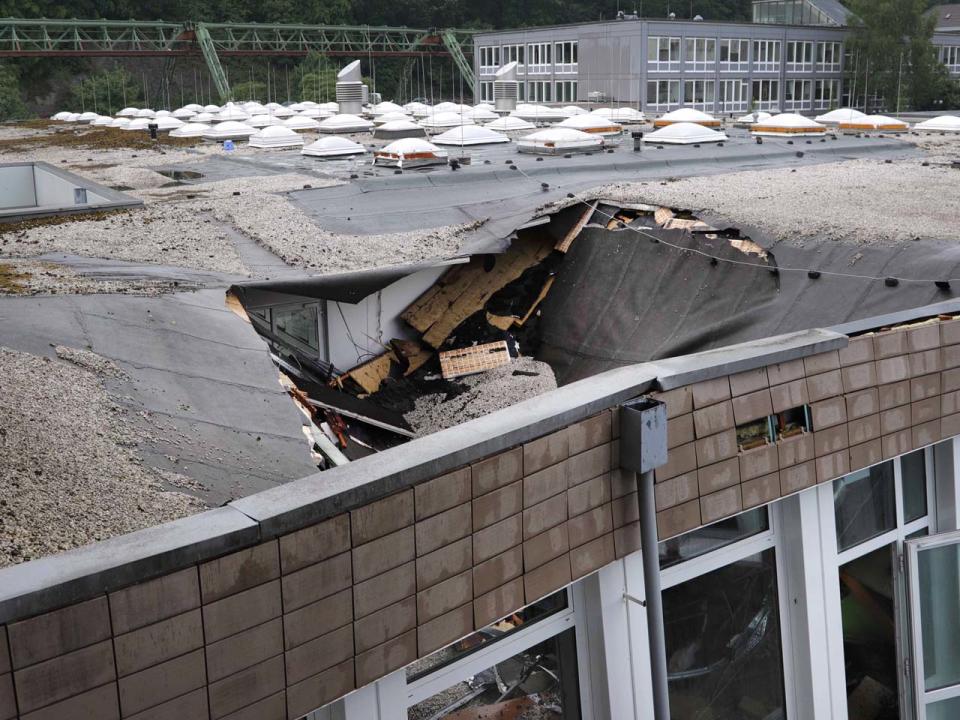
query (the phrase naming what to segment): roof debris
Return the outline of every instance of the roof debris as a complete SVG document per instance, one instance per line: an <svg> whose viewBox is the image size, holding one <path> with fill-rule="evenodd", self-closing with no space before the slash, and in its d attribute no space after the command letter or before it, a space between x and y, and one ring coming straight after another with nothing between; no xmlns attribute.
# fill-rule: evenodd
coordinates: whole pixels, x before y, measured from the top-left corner
<svg viewBox="0 0 960 720"><path fill-rule="evenodd" d="M439 357L443 379L451 379L471 375L505 365L511 362L510 352L506 341L501 340L458 349L440 352Z"/></svg>

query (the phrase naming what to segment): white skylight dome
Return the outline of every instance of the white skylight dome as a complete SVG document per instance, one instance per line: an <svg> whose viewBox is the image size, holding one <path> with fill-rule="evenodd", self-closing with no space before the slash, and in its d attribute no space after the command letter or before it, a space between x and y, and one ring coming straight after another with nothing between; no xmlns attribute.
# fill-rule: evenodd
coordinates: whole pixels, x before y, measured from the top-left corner
<svg viewBox="0 0 960 720"><path fill-rule="evenodd" d="M85 123L91 123L100 116L96 113L91 111L87 111L80 114L78 118L78 122Z"/></svg>
<svg viewBox="0 0 960 720"><path fill-rule="evenodd" d="M433 113L438 113L453 112L460 113L473 108L467 105L445 101L439 103L432 108Z"/></svg>
<svg viewBox="0 0 960 720"><path fill-rule="evenodd" d="M118 128L122 129L129 125L132 120L128 117L118 117L113 120L110 127L114 128Z"/></svg>
<svg viewBox="0 0 960 720"><path fill-rule="evenodd" d="M838 127L842 130L868 130L894 132L905 132L909 130L909 124L896 118L880 115L864 116L847 121L839 122Z"/></svg>
<svg viewBox="0 0 960 720"><path fill-rule="evenodd" d="M191 122L185 124L180 127L175 129L170 132L170 137L179 137L184 138L203 137L211 128L211 126L203 123Z"/></svg>
<svg viewBox="0 0 960 720"><path fill-rule="evenodd" d="M467 125L454 128L434 137L433 142L438 145L469 146L489 144L506 143L510 142L510 138L502 134L484 127L473 125Z"/></svg>
<svg viewBox="0 0 960 720"><path fill-rule="evenodd" d="M376 104L371 107L371 115L377 116L389 113L403 113L405 108L391 101L385 101Z"/></svg>
<svg viewBox="0 0 960 720"><path fill-rule="evenodd" d="M133 131L144 131L148 130L148 125L153 122L153 118L142 118L138 117L131 120L123 129Z"/></svg>
<svg viewBox="0 0 960 720"><path fill-rule="evenodd" d="M373 122L375 126L381 125L390 122L404 120L410 120L410 116L401 111L396 112L391 112L373 116Z"/></svg>
<svg viewBox="0 0 960 720"><path fill-rule="evenodd" d="M590 151L600 149L603 145L604 141L601 136L570 128L553 127L535 132L520 139L517 144L519 152L524 152L540 154L561 154L569 152Z"/></svg>
<svg viewBox="0 0 960 720"><path fill-rule="evenodd" d="M323 110L331 112L335 114L339 113L339 103L331 101L331 102L320 103L317 107Z"/></svg>
<svg viewBox="0 0 960 720"><path fill-rule="evenodd" d="M560 108L563 113L568 117L571 117L589 113L586 109L573 105L567 105Z"/></svg>
<svg viewBox="0 0 960 720"><path fill-rule="evenodd" d="M65 121L67 117L71 114L69 111L61 111L54 114L50 119L57 121Z"/></svg>
<svg viewBox="0 0 960 720"><path fill-rule="evenodd" d="M319 122L319 131L326 133L345 133L364 132L368 131L373 127L373 123L365 119L355 115L343 113L345 114L338 114Z"/></svg>
<svg viewBox="0 0 960 720"><path fill-rule="evenodd" d="M268 110L273 111L281 107L283 107L280 103L274 102L268 102L265 106Z"/></svg>
<svg viewBox="0 0 960 720"><path fill-rule="evenodd" d="M472 109L475 111L485 111L494 112L496 107L488 103L480 103L474 105Z"/></svg>
<svg viewBox="0 0 960 720"><path fill-rule="evenodd" d="M215 123L219 121L217 114L203 111L203 112L199 113L190 119L194 122L207 123Z"/></svg>
<svg viewBox="0 0 960 720"><path fill-rule="evenodd" d="M249 142L250 147L257 148L277 148L298 147L304 144L303 138L294 131L284 126L270 126L263 129L250 137Z"/></svg>
<svg viewBox="0 0 960 720"><path fill-rule="evenodd" d="M415 137L422 138L426 137L426 131L421 126L409 119L401 119L387 122L375 127L373 131L373 136L378 139L390 139L413 138Z"/></svg>
<svg viewBox="0 0 960 720"><path fill-rule="evenodd" d="M417 167L430 165L445 164L448 156L447 152L439 148L426 140L417 138L404 138L391 143L380 150L375 151L374 164L402 168Z"/></svg>
<svg viewBox="0 0 960 720"><path fill-rule="evenodd" d="M721 122L707 113L691 108L681 108L667 113L654 121L654 127L664 127L676 122L689 122L698 124L708 127L720 127Z"/></svg>
<svg viewBox="0 0 960 720"><path fill-rule="evenodd" d="M346 138L339 136L333 135L322 138L303 148L301 155L325 158L347 157L363 154L367 151L363 146Z"/></svg>
<svg viewBox="0 0 960 720"><path fill-rule="evenodd" d="M570 117L558 123L557 127L566 127L604 136L616 136L622 134L624 128L618 123L598 115L587 114Z"/></svg>
<svg viewBox="0 0 960 720"><path fill-rule="evenodd" d="M924 131L956 132L960 132L960 117L949 115L941 115L915 124L914 129Z"/></svg>
<svg viewBox="0 0 960 720"><path fill-rule="evenodd" d="M289 107L280 106L271 110L271 113L274 117L281 118L281 119L291 117L298 113Z"/></svg>
<svg viewBox="0 0 960 720"><path fill-rule="evenodd" d="M757 122L761 122L769 119L774 116L767 112L759 111L760 112L749 113L738 118L736 122L743 124L753 124Z"/></svg>
<svg viewBox="0 0 960 720"><path fill-rule="evenodd" d="M767 136L786 136L786 137L823 135L826 131L825 126L803 116L792 113L780 113L762 122L751 125L750 132L756 135Z"/></svg>
<svg viewBox="0 0 960 720"><path fill-rule="evenodd" d="M643 137L643 142L648 143L679 144L681 145L707 143L724 141L728 139L725 133L711 129L696 123L681 122L671 124L648 134Z"/></svg>
<svg viewBox="0 0 960 720"><path fill-rule="evenodd" d="M110 116L99 115L91 123L92 126L103 127L107 127L112 126L113 118Z"/></svg>
<svg viewBox="0 0 960 720"><path fill-rule="evenodd" d="M637 124L645 122L646 118L643 112L631 107L618 107L616 108L600 108L593 110L591 114L610 119L621 124Z"/></svg>
<svg viewBox="0 0 960 720"><path fill-rule="evenodd" d="M218 118L221 122L226 121L245 121L250 117L248 113L240 107L232 103L228 103L218 114Z"/></svg>
<svg viewBox="0 0 960 720"><path fill-rule="evenodd" d="M121 110L117 113L117 117L135 117L139 111L139 109L134 107L126 107Z"/></svg>
<svg viewBox="0 0 960 720"><path fill-rule="evenodd" d="M297 131L319 130L319 123L315 120L308 117L304 117L300 115L296 115L283 121L283 126L289 129Z"/></svg>
<svg viewBox="0 0 960 720"><path fill-rule="evenodd" d="M170 116L172 114L170 111L166 110L159 110L155 112L154 117L157 118Z"/></svg>
<svg viewBox="0 0 960 720"><path fill-rule="evenodd" d="M532 122L557 122L561 120L566 119L567 115L559 108L554 108L542 105L530 104L518 104L515 110L510 113L510 114Z"/></svg>
<svg viewBox="0 0 960 720"><path fill-rule="evenodd" d="M256 133L256 129L240 121L224 121L210 128L203 136L206 139L215 140L238 139L247 138Z"/></svg>
<svg viewBox="0 0 960 720"><path fill-rule="evenodd" d="M203 112L203 106L199 104L195 103L186 104L182 109L190 111L196 114L197 113Z"/></svg>
<svg viewBox="0 0 960 720"><path fill-rule="evenodd" d="M514 133L530 131L536 128L534 124L516 116L505 116L486 124L485 127L500 132Z"/></svg>
<svg viewBox="0 0 960 720"><path fill-rule="evenodd" d="M273 115L265 114L253 116L245 123L255 128L260 128L283 125L283 120Z"/></svg>
<svg viewBox="0 0 960 720"><path fill-rule="evenodd" d="M319 103L315 102L311 100L303 100L298 103L305 109L315 108L322 109Z"/></svg>
<svg viewBox="0 0 960 720"><path fill-rule="evenodd" d="M294 103L286 107L294 113L298 113L308 108L308 106L303 103Z"/></svg>
<svg viewBox="0 0 960 720"><path fill-rule="evenodd" d="M73 123L78 122L80 117L80 113L69 113L64 121Z"/></svg>
<svg viewBox="0 0 960 720"><path fill-rule="evenodd" d="M480 109L475 108L464 112L461 115L466 119L471 120L475 123L486 123L498 119L499 115L492 110Z"/></svg>
<svg viewBox="0 0 960 720"><path fill-rule="evenodd" d="M468 124L473 124L473 121L465 117L458 112L448 111L444 112L435 112L419 121L420 125L430 131L440 131L461 125Z"/></svg>
<svg viewBox="0 0 960 720"><path fill-rule="evenodd" d="M155 124L156 124L159 131L171 131L183 126L185 124L183 121L171 116L164 116L153 119Z"/></svg>
<svg viewBox="0 0 960 720"><path fill-rule="evenodd" d="M219 105L209 104L202 107L202 111L215 114L220 112L221 108Z"/></svg>
<svg viewBox="0 0 960 720"><path fill-rule="evenodd" d="M815 119L816 122L827 125L837 125L842 122L851 122L867 116L863 112L850 108L839 108L818 116Z"/></svg>
<svg viewBox="0 0 960 720"><path fill-rule="evenodd" d="M313 119L318 119L328 117L332 114L321 110L315 107L308 107L298 113L297 116Z"/></svg>
<svg viewBox="0 0 960 720"><path fill-rule="evenodd" d="M432 112L432 107L424 103L413 101L415 102L406 103L403 107L404 111L410 114L414 117L424 117L428 115Z"/></svg>
<svg viewBox="0 0 960 720"><path fill-rule="evenodd" d="M189 120L197 114L197 111L192 110L185 107L181 107L174 111L173 110L172 116L178 119L185 120Z"/></svg>
<svg viewBox="0 0 960 720"><path fill-rule="evenodd" d="M250 116L269 113L268 108L256 101L250 101L242 104L242 109Z"/></svg>
<svg viewBox="0 0 960 720"><path fill-rule="evenodd" d="M135 117L140 118L151 118L155 117L156 113L151 109L147 108L142 109L138 110Z"/></svg>

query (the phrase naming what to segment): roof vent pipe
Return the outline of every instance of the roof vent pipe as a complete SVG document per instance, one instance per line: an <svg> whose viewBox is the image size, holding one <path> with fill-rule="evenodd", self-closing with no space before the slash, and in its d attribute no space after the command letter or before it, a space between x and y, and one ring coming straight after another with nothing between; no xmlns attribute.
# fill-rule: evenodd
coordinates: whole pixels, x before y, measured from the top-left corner
<svg viewBox="0 0 960 720"><path fill-rule="evenodd" d="M495 110L499 113L509 113L516 110L518 98L517 62L513 61L503 66L497 70L493 84Z"/></svg>
<svg viewBox="0 0 960 720"><path fill-rule="evenodd" d="M360 61L356 60L347 65L338 73L336 85L336 99L339 105L339 113L358 115L362 113L364 103L367 96L367 89L362 80Z"/></svg>

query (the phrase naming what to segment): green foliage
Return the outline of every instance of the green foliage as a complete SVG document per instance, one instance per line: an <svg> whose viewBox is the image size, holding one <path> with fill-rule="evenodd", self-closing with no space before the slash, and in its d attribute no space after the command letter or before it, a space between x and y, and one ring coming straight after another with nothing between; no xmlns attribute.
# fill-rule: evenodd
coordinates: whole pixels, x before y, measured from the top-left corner
<svg viewBox="0 0 960 720"><path fill-rule="evenodd" d="M234 100L239 102L256 101L263 103L267 103L267 86L265 82L255 81L248 81L244 82L231 83L231 88Z"/></svg>
<svg viewBox="0 0 960 720"><path fill-rule="evenodd" d="M12 64L6 63L0 63L0 121L25 118L29 116L28 110L22 99L19 84L19 74L16 67Z"/></svg>
<svg viewBox="0 0 960 720"><path fill-rule="evenodd" d="M337 69L328 57L315 53L310 53L297 68L296 75L298 82L299 94L297 99L312 100L316 102L335 100L335 88Z"/></svg>
<svg viewBox="0 0 960 720"><path fill-rule="evenodd" d="M134 77L121 66L90 73L70 85L68 100L68 106L88 111L92 110L105 115L112 115L124 107L131 106L139 107L143 104L143 89L140 79Z"/></svg>
<svg viewBox="0 0 960 720"><path fill-rule="evenodd" d="M853 76L848 82L855 83L856 93L862 106L864 93L870 97L871 109L894 111L910 109L923 110L937 107L937 102L950 94L953 83L938 60L935 48L931 42L936 18L925 14L929 6L929 0L849 0L848 5L858 17L858 24L847 46L854 60ZM878 98L884 107L873 108L874 98Z"/></svg>

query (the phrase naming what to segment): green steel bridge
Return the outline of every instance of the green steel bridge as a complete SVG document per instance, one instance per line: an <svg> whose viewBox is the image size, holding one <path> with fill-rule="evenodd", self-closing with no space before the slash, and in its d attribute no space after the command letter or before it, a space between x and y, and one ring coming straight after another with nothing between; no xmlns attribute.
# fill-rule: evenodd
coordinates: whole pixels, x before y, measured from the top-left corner
<svg viewBox="0 0 960 720"><path fill-rule="evenodd" d="M272 24L247 23L243 24L149 21L65 20L0 18L0 57L152 57L169 58L202 56L222 99L231 98L229 83L220 61L220 57L262 57L305 56L312 51L331 56L359 58L398 57L414 58L433 56L452 58L468 87L475 85L472 64L472 32L452 29L417 29L402 27Z"/></svg>

